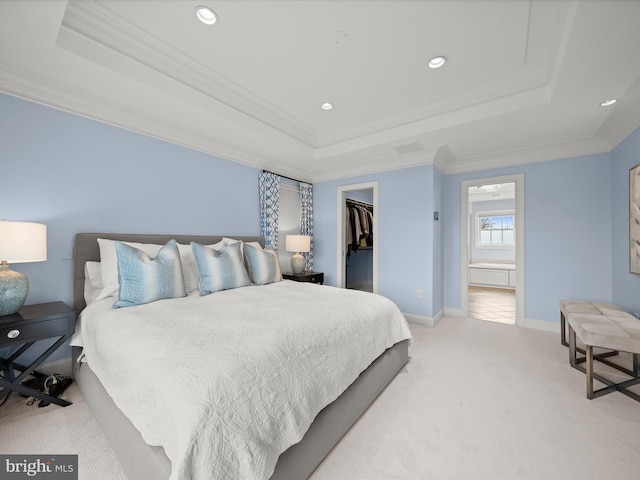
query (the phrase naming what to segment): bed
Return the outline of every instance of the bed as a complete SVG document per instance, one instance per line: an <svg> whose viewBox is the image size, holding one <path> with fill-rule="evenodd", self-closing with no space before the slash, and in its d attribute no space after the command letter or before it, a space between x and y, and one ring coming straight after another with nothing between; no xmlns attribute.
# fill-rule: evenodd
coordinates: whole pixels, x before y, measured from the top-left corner
<svg viewBox="0 0 640 480"><path fill-rule="evenodd" d="M136 359L131 361L130 369L122 375L123 381L139 382L127 387L113 384L113 378L108 374L103 372L105 363L116 365L128 350L116 353L118 346L114 344L113 353L101 352L99 356L96 352L102 348L102 339L106 342L107 335L99 340L91 336L107 328L102 325L116 325L120 328L139 328L153 330L153 325L158 325L183 315L179 312L189 311L189 320L199 318L197 312L200 308L218 311L235 311L238 304L244 306L252 303L258 303L266 308L258 314L247 315L245 310L241 310L242 321L247 332L253 331L254 328L280 328L287 332L295 330L291 324L299 319L304 328L297 328L304 332L303 337L313 339L309 325L316 325L318 319L330 321L342 313L325 308L317 309L316 319L310 315L301 313L302 308L298 308L293 320L280 319L283 311L291 307L295 307L295 301L287 301L282 309L276 301L280 294L289 299L299 295L301 299L316 298L323 299L325 306L332 295L339 295L342 300L336 300L337 304L352 303L363 303L363 313L357 315L375 316L372 309L382 311L375 302L379 299L390 301L364 292L354 292L343 289L312 284L303 284L287 280L268 285L252 286L212 294L208 296L190 295L186 298L160 301L153 304L119 309L105 308L103 304L108 304L109 298L94 302L85 310L85 263L100 261L100 247L97 239L107 239L115 241L162 245L173 239L183 245L189 245L191 241L203 245L221 244L225 236L158 235L136 234L81 233L76 235L74 254L74 309L80 314L79 331L88 338L75 344L85 345L85 350L80 346L74 346L75 378L95 417L113 449L128 479L148 479L203 478L195 465L182 465L182 457L172 465L169 456L177 457L173 438L163 448L162 443L155 440L153 428L158 422L151 426L141 425L139 417L129 411L134 398L140 403L144 402L145 408L155 413L156 406L165 396L170 397L178 390L192 388L190 383L185 386L178 382L179 388L174 388L173 381L177 380L168 373L161 372L136 377L142 364L138 364ZM364 343L374 343L368 340L359 346L357 343L361 335L350 335L349 341L352 351L361 357L345 363L359 369L352 380L341 379L340 382L350 382L343 387L338 385L338 380L325 382L312 388L322 390L306 396L331 399L324 405L316 405L300 414L301 420L294 415L277 418L287 420L278 429L291 431L288 437L282 440L273 441L279 445L266 445L267 452L263 458L252 450L253 443L263 447L264 439L249 442L248 452L249 458L256 458L255 463L260 463L261 467L242 474L243 479L245 474L258 478L286 479L288 480L308 478L316 467L379 394L404 366L408 360L408 348L410 340L410 334L403 319L394 318L385 328L393 331L394 338L388 346L369 358L363 353L367 348ZM225 439L239 427L234 424L232 428L217 422L223 422L218 417L217 410L207 406L205 410L214 412L217 418L198 423L198 430L204 430L196 440L190 439L188 445L203 445L203 439L210 438L213 430L223 432ZM180 327L173 333L176 345L187 346L186 351L180 350L180 358L201 355L188 349L190 342L197 343L197 339L189 338L185 328ZM144 312L146 308L154 316L153 321L158 323L131 327L124 325L134 325L129 316L137 312ZM312 375L308 373L301 373L299 379L291 378L287 395L283 395L279 392L265 394L264 392L257 396L281 396L292 397L291 393L302 379L323 374L319 372ZM262 237L235 236L230 238L251 244L265 246ZM189 455L197 459L196 464L201 461L201 456L207 459L212 456L211 452L202 452L200 447L189 450ZM177 432L181 431L182 423L174 420L171 412L164 417L168 419L166 423ZM237 459L228 468L243 468L247 457L240 457L245 447L244 442ZM297 361L293 361L284 371L286 376L297 374ZM144 340L136 344L136 358L144 353L146 346ZM229 475L230 470L219 469L217 462L214 470L219 478ZM265 321L251 324L246 322L256 322L257 317L270 319L274 324L269 327ZM259 372L260 380L269 376L274 368ZM322 359L322 365L331 365L331 354ZM299 351L307 351L299 346L305 343L295 339L294 344ZM150 384L149 391L143 383L153 379L161 385ZM398 316L393 309L382 302L385 309L390 308L389 316ZM99 310L101 315L109 316L109 321L97 320ZM332 326L333 335L341 329L341 324ZM120 338L141 336L139 332L121 336ZM261 339L273 334L266 331L258 334ZM223 455L237 454L234 446L231 452L222 450ZM245 300L247 294L258 300L254 302ZM316 363L299 359L299 365ZM247 407L249 418L256 413ZM206 306L206 302L222 302L224 298L225 304L215 303ZM262 431L262 427L249 425L253 429ZM227 328L222 324L220 332L227 332ZM331 342L342 343L334 336ZM283 346L279 344L274 350L278 352ZM265 435L271 435L269 429L265 427ZM243 380L242 387L246 390L247 382ZM236 387L226 385L225 389L231 390ZM209 423L216 426L207 431ZM137 386L144 388L142 396ZM340 389L336 392L324 392L332 389ZM212 442L222 446L225 442L221 442ZM129 412L130 416L124 415L123 410ZM125 398L129 391L132 398ZM223 375L225 383L229 375ZM156 409L162 413L162 405ZM274 413L270 410L266 413L270 416ZM145 437L153 439L149 442L145 441ZM90 354L93 350L94 364ZM278 310L277 315L269 312ZM290 406L285 408L289 415ZM281 359L279 365L287 362ZM280 449L274 455L273 449ZM220 355L219 351L210 355ZM96 331L90 334L92 327ZM166 328L157 328L165 332ZM113 358L104 356L113 354ZM296 403L294 410L299 410ZM187 401L194 397L189 395ZM225 341L225 345L233 342ZM357 367L359 363L365 367ZM200 367L200 375L204 371ZM299 434L299 438L291 439ZM127 318L120 323L121 318ZM176 433L177 438L182 434ZM275 421L270 419L271 425ZM245 425L239 421L238 425ZM154 333L148 336L153 338ZM317 407L317 412L312 410ZM167 452L172 452L168 457ZM371 297L360 297L366 295ZM155 388L159 389L154 393Z"/></svg>

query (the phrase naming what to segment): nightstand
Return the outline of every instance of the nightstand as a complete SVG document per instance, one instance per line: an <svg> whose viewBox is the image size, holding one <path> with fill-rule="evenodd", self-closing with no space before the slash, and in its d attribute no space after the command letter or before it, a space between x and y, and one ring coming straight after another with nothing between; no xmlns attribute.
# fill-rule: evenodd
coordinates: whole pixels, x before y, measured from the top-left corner
<svg viewBox="0 0 640 480"><path fill-rule="evenodd" d="M11 347L20 347L7 358L0 357L0 364L4 377L0 379L0 387L4 387L8 392L15 391L20 394L30 396L63 406L69 406L70 402L21 385L22 381L26 380L29 375L40 375L35 369L73 335L75 327L75 312L63 302L46 303L24 306L15 314L0 317L0 348ZM38 341L59 337L51 346L28 366L23 365L16 362L19 357ZM18 376L16 371L21 372Z"/></svg>
<svg viewBox="0 0 640 480"><path fill-rule="evenodd" d="M293 280L299 282L308 282L312 283L323 284L324 280L324 272L303 272L299 274L295 274L291 272L286 272L282 274L283 279Z"/></svg>

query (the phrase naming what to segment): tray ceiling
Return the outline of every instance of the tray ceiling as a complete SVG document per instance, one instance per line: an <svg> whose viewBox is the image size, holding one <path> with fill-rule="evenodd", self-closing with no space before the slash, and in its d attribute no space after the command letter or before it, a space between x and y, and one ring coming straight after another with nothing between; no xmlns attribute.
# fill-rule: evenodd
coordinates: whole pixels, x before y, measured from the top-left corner
<svg viewBox="0 0 640 480"><path fill-rule="evenodd" d="M0 2L0 40L9 47L0 50L0 90L9 93L243 163L312 182L436 162L444 174L609 151L640 125L640 58L635 50L640 43L640 2L624 1L298 1L6 1ZM200 4L210 6L220 18L215 26L199 24L193 11ZM439 70L428 69L427 61L435 55L445 55L449 61ZM598 105L607 98L618 98L616 106L604 108ZM319 106L330 101L335 108L325 111Z"/></svg>

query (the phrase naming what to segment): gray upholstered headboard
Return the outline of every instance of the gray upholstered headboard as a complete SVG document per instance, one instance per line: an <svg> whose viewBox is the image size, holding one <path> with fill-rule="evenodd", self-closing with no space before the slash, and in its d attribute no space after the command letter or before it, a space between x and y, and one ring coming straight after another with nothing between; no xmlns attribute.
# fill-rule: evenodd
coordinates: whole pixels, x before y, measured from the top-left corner
<svg viewBox="0 0 640 480"><path fill-rule="evenodd" d="M99 238L131 242L158 244L162 245L174 238L178 243L187 244L194 242L207 245L214 244L222 240L223 236L183 235L132 234L94 233L78 233L75 238L74 259L74 270L73 307L78 315L86 306L84 295L84 283L85 279L84 266L87 261L100 261L100 252L97 240ZM255 236L244 236L224 235L224 237L250 242L257 241L264 247L264 238Z"/></svg>

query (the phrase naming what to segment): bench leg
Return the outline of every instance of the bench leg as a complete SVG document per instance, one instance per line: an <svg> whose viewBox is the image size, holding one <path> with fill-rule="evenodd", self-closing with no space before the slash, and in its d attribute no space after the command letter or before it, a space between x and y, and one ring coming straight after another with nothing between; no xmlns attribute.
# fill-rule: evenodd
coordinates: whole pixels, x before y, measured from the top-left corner
<svg viewBox="0 0 640 480"><path fill-rule="evenodd" d="M573 328L569 324L569 357L570 365L575 368L577 364L576 341L576 334ZM564 333L564 326L563 331Z"/></svg>
<svg viewBox="0 0 640 480"><path fill-rule="evenodd" d="M638 354L633 354L633 371L632 371L603 359L593 353L593 346L587 345L585 351L585 357L576 360L576 351L575 346L572 348L571 344L575 342L575 331L569 326L571 361L571 366L581 371L586 374L586 395L589 400L597 398L617 391L635 400L640 402L640 396L627 388L639 384L640 384L640 358ZM599 361L608 365L632 377L631 379L618 383L616 383L594 372L594 362ZM594 391L594 379L606 385ZM584 360L585 366L580 365L580 360Z"/></svg>
<svg viewBox="0 0 640 480"><path fill-rule="evenodd" d="M560 315L561 333L561 344L564 346L569 346L566 339L566 330L565 332L566 324L566 320L563 312L561 311Z"/></svg>
<svg viewBox="0 0 640 480"><path fill-rule="evenodd" d="M587 399L593 399L593 348L592 346L586 346L586 368L587 390ZM575 338L575 332L574 335Z"/></svg>

